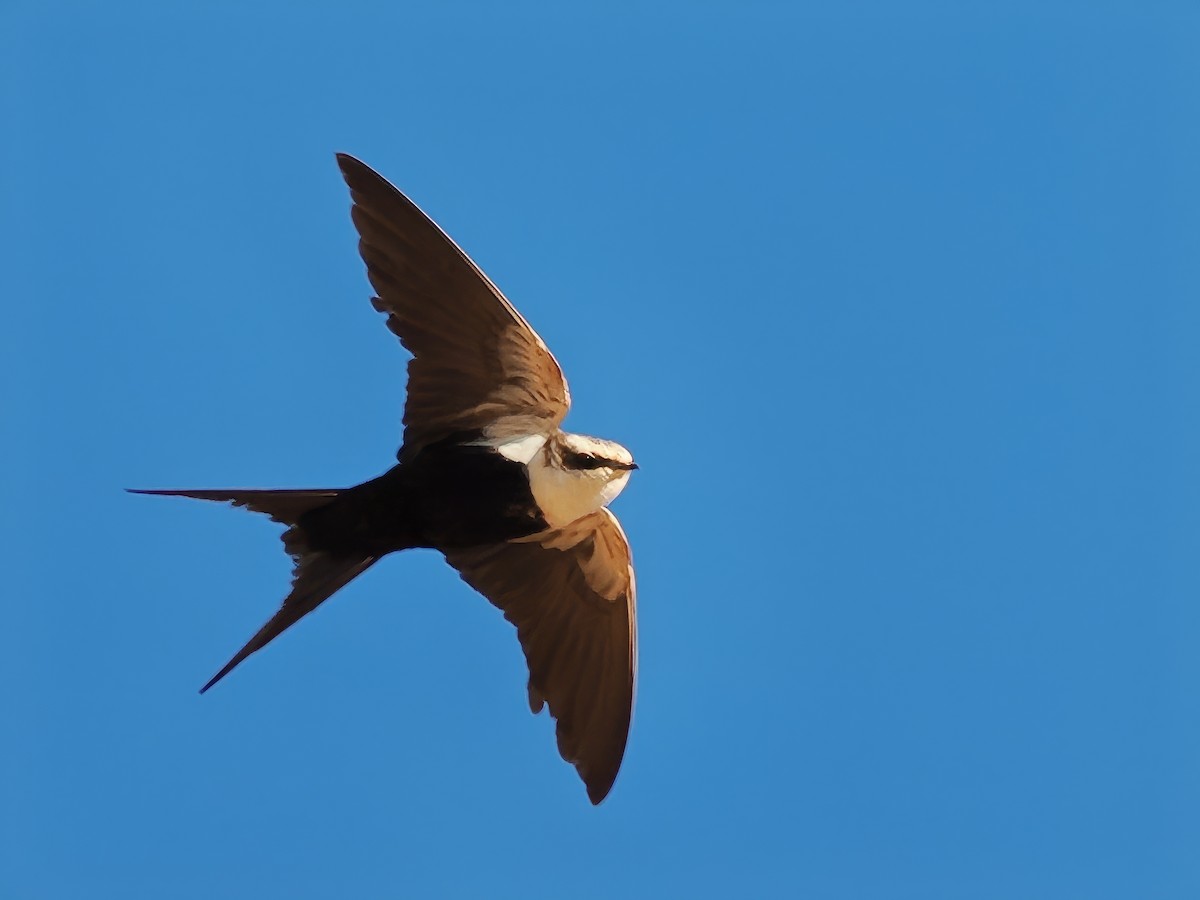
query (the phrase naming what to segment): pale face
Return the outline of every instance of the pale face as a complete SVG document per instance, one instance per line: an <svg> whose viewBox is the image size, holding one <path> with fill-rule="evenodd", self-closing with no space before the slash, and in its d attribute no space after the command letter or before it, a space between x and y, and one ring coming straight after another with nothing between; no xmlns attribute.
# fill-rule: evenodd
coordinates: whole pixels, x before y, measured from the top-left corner
<svg viewBox="0 0 1200 900"><path fill-rule="evenodd" d="M550 526L561 527L608 505L627 484L631 470L636 467L628 450L613 442L580 435L564 434L558 448L548 446L529 461L529 474L532 493Z"/></svg>

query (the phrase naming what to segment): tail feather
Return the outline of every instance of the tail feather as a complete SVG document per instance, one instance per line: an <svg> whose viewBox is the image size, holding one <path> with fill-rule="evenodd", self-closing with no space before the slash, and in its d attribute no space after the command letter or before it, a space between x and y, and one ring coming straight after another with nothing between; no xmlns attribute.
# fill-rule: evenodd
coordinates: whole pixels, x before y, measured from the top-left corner
<svg viewBox="0 0 1200 900"><path fill-rule="evenodd" d="M277 612L199 692L203 694L249 656L265 646L376 562L379 557L333 554L309 546L307 535L298 522L304 514L336 500L339 491L335 489L282 490L227 489L141 490L129 489L131 493L165 496L176 496L230 503L267 515L275 521L289 526L282 536L285 548L294 561L292 589Z"/></svg>
<svg viewBox="0 0 1200 900"><path fill-rule="evenodd" d="M178 496L196 499L231 503L235 506L245 507L255 512L263 513L281 524L294 525L300 516L335 499L340 490L335 489L264 490L256 489L185 489L162 490L127 489L130 493L161 496Z"/></svg>
<svg viewBox="0 0 1200 900"><path fill-rule="evenodd" d="M353 559L329 556L323 553L316 552L307 554L298 560L291 592L273 617L237 652L221 670L199 690L202 695L249 656L266 645L377 561L376 557Z"/></svg>

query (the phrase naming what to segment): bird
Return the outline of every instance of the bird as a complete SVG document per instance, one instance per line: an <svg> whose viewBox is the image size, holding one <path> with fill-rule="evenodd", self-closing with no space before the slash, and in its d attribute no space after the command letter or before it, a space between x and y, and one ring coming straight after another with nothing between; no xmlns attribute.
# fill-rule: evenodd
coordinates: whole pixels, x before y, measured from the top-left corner
<svg viewBox="0 0 1200 900"><path fill-rule="evenodd" d="M336 162L351 194L351 215L377 310L410 356L398 462L380 476L348 488L296 489L129 489L135 493L225 502L266 516L285 527L281 540L293 563L291 588L278 611L201 689L203 693L387 554L415 548L439 550L464 581L497 607L514 627L528 666L527 701L534 714L547 707L555 720L558 753L578 771L592 805L607 798L624 758L633 710L637 669L636 585L629 540L609 506L638 467L629 450L615 442L564 431L561 427L572 401L563 370L540 336L467 254L405 194L360 160L339 152Z"/></svg>

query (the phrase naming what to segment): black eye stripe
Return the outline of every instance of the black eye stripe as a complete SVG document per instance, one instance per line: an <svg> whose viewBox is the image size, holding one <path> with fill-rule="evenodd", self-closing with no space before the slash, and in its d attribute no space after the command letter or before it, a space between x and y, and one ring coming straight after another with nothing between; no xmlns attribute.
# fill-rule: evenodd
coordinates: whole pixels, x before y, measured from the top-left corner
<svg viewBox="0 0 1200 900"><path fill-rule="evenodd" d="M594 469L611 465L609 461L594 456L590 454L576 453L572 453L564 458L564 461L569 467L579 469Z"/></svg>

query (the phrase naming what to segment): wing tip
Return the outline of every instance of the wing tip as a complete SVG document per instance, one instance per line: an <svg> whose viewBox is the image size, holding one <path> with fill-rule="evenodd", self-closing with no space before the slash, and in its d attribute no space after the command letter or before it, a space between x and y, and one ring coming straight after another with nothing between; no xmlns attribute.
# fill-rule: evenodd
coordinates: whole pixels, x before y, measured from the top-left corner
<svg viewBox="0 0 1200 900"><path fill-rule="evenodd" d="M382 176L363 161L347 153L337 151L335 158L343 177L352 190L356 189L352 182L364 178L369 178L379 181L385 181Z"/></svg>
<svg viewBox="0 0 1200 900"><path fill-rule="evenodd" d="M609 795L615 782L615 774L610 778L606 778L599 781L585 781L585 786L589 800L593 806L599 806Z"/></svg>

